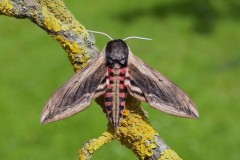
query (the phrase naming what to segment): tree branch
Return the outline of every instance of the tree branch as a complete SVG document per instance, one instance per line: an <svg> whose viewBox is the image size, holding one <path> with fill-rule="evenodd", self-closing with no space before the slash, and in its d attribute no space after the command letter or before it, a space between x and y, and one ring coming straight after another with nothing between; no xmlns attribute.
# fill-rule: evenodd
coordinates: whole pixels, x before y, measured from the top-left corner
<svg viewBox="0 0 240 160"><path fill-rule="evenodd" d="M67 9L62 0L53 0L55 1L47 0L0 0L0 14L17 18L26 18L30 20L40 27L53 37L53 38L59 42L67 53L70 60L76 72L85 66L89 59L90 59L97 55L96 47L94 45L94 38L87 33L84 26L79 23L75 18Z"/></svg>
<svg viewBox="0 0 240 160"><path fill-rule="evenodd" d="M69 59L75 71L81 70L91 58L95 57L98 53L94 44L94 38L86 31L85 27L81 25L67 9L62 0L53 0L55 1L47 0L0 0L0 14L21 19L26 18L30 20L44 30L60 43L64 49L68 54ZM151 125L146 114L142 109L140 105L140 102L133 98L127 99L126 108L122 122L117 131L115 131L108 123L108 129L101 136L86 143L79 153L80 160L90 159L91 156L98 148L114 139L119 140L124 145L133 151L140 159L151 160L171 160L169 159L177 160L181 159L174 151L170 149L164 141L160 137L156 131ZM103 106L103 102L102 98L98 98L97 101L99 105Z"/></svg>

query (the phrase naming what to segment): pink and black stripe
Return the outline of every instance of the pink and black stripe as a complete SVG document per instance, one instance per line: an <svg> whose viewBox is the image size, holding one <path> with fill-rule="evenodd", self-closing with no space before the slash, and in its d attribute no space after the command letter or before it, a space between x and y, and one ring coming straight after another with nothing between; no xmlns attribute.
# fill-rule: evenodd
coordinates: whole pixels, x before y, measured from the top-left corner
<svg viewBox="0 0 240 160"><path fill-rule="evenodd" d="M109 68L108 69L108 82L107 89L105 95L105 106L108 117L113 126L116 128L119 126L120 121L123 116L123 112L125 108L126 98L126 94L127 90L125 85L124 84L126 69L126 68L117 69Z"/></svg>

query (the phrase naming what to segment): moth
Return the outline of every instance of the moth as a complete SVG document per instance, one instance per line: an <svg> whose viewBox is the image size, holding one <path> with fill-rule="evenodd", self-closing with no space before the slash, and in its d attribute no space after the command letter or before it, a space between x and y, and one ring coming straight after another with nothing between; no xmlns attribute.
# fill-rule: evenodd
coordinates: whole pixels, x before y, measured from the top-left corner
<svg viewBox="0 0 240 160"><path fill-rule="evenodd" d="M172 115L191 118L197 118L199 115L197 110L192 100L178 87L164 76L146 64L140 59L133 54L127 44L122 39L110 40L101 53L95 58L83 69L78 73L77 73L64 85L56 92L46 105L42 113L41 122L46 123L64 119L84 110L90 105L91 101L103 94L106 113L109 120L113 127L117 129L123 116L123 112L125 109L126 98L127 94L141 101L147 102L152 107L158 110Z"/></svg>

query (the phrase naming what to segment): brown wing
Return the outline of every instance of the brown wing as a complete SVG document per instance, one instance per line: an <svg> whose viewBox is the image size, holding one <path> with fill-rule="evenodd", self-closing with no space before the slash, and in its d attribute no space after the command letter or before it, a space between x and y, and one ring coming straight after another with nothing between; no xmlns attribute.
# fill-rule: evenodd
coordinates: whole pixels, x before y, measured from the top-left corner
<svg viewBox="0 0 240 160"><path fill-rule="evenodd" d="M67 83L56 92L48 102L43 110L41 120L42 123L46 123L55 121L63 119L71 116L87 108L90 104L93 98L95 98L99 96L105 92L105 88L106 74L107 72L105 64L105 54L102 53L94 59L83 69L78 73L73 76Z"/></svg>
<svg viewBox="0 0 240 160"><path fill-rule="evenodd" d="M129 55L129 78L126 82L129 93L134 97L143 101L147 101L149 105L156 109L167 113L173 115L184 117L195 118L199 117L198 112L192 100L179 88L173 83L165 77L158 72L147 65L141 60L130 52Z"/></svg>

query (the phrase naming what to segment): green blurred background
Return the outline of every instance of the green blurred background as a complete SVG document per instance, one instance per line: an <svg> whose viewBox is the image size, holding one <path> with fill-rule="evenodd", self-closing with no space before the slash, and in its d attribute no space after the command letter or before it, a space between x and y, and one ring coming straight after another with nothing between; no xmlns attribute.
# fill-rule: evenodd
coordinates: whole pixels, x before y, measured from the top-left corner
<svg viewBox="0 0 240 160"><path fill-rule="evenodd" d="M240 0L209 0L181 0L157 0L139 1L135 0L129 1L112 0L98 1L91 0L85 1L71 0L73 1L65 1L66 5L85 27L92 30L103 31L116 38L122 38L134 35L153 38L153 41L129 40L128 43L134 53L173 81L189 94L197 105L200 115L200 119L194 120L175 117L156 111L146 104L142 105L148 112L151 123L168 145L178 153L185 160L200 160L205 159L210 160L223 159L240 160L240 108L239 94L240 90L240 34ZM106 128L107 120L100 107L93 103L90 108L68 119L46 125L40 125L40 114L45 104L51 95L74 74L66 54L59 44L38 27L28 20L20 20L0 15L0 89L0 159L48 160L53 159L63 160L68 159L78 159L78 151L85 142L100 135ZM99 149L93 156L92 160L103 159L137 159L133 153L115 141ZM96 35L97 46L102 49L109 40L104 36Z"/></svg>

